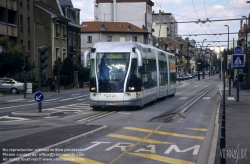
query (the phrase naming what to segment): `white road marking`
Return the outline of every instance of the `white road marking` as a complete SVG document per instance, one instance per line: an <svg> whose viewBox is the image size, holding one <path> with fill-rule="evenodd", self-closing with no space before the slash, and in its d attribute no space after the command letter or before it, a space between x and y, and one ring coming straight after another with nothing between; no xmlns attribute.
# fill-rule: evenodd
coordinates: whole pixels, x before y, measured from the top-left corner
<svg viewBox="0 0 250 164"><path fill-rule="evenodd" d="M82 97L84 96L79 96L77 97L70 98L66 99L62 99L58 101L63 101L75 99Z"/></svg>
<svg viewBox="0 0 250 164"><path fill-rule="evenodd" d="M211 99L211 97L204 97L201 99Z"/></svg>
<svg viewBox="0 0 250 164"><path fill-rule="evenodd" d="M179 99L187 99L189 97L182 97Z"/></svg>
<svg viewBox="0 0 250 164"><path fill-rule="evenodd" d="M16 99L14 100L9 100L6 102L12 102L24 100L26 99Z"/></svg>

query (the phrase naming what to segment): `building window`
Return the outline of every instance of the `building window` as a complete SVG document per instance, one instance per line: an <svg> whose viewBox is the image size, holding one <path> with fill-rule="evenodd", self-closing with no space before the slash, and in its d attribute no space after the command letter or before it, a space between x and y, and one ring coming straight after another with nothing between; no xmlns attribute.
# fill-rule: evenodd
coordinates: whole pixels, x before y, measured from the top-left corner
<svg viewBox="0 0 250 164"><path fill-rule="evenodd" d="M108 42L112 42L112 36L108 36Z"/></svg>
<svg viewBox="0 0 250 164"><path fill-rule="evenodd" d="M23 44L23 40L21 40L21 46Z"/></svg>
<svg viewBox="0 0 250 164"><path fill-rule="evenodd" d="M87 43L92 43L92 36L88 36L88 39Z"/></svg>
<svg viewBox="0 0 250 164"><path fill-rule="evenodd" d="M30 33L30 17L27 18L28 24L28 33Z"/></svg>
<svg viewBox="0 0 250 164"><path fill-rule="evenodd" d="M133 36L133 42L137 42L137 36Z"/></svg>
<svg viewBox="0 0 250 164"><path fill-rule="evenodd" d="M22 8L22 0L20 0L20 5Z"/></svg>
<svg viewBox="0 0 250 164"><path fill-rule="evenodd" d="M73 50L77 49L76 48L76 35L77 34L73 33Z"/></svg>
<svg viewBox="0 0 250 164"><path fill-rule="evenodd" d="M122 36L120 38L120 42L125 42L126 41L126 37Z"/></svg>
<svg viewBox="0 0 250 164"><path fill-rule="evenodd" d="M66 57L66 53L67 53L66 49L63 49L62 56L62 62Z"/></svg>
<svg viewBox="0 0 250 164"><path fill-rule="evenodd" d="M30 41L28 41L28 49L30 52Z"/></svg>
<svg viewBox="0 0 250 164"><path fill-rule="evenodd" d="M65 25L61 26L63 27L63 38L66 38L67 36L66 26Z"/></svg>
<svg viewBox="0 0 250 164"><path fill-rule="evenodd" d="M27 9L29 9L29 0L27 0Z"/></svg>
<svg viewBox="0 0 250 164"><path fill-rule="evenodd" d="M71 13L70 14L71 10L70 8L65 8L66 14L65 14L68 19L70 19Z"/></svg>
<svg viewBox="0 0 250 164"><path fill-rule="evenodd" d="M71 46L72 46L72 39L71 32L69 32L68 35L68 45Z"/></svg>
<svg viewBox="0 0 250 164"><path fill-rule="evenodd" d="M55 33L56 37L59 37L60 36L60 32L59 25L58 23L55 23Z"/></svg>
<svg viewBox="0 0 250 164"><path fill-rule="evenodd" d="M20 15L20 31L23 32L23 17L24 16Z"/></svg>
<svg viewBox="0 0 250 164"><path fill-rule="evenodd" d="M56 57L55 55L55 61L56 61L59 55L59 48L57 48L55 49L55 53Z"/></svg>

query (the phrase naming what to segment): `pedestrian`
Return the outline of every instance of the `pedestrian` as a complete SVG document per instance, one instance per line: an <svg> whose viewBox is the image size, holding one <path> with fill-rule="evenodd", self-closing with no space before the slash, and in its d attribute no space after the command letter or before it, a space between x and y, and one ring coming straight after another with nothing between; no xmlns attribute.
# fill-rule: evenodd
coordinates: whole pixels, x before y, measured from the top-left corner
<svg viewBox="0 0 250 164"><path fill-rule="evenodd" d="M242 71L239 71L239 83L238 81L239 90L243 89L241 88L244 78L244 74L243 76ZM237 74L235 77L235 81L237 81Z"/></svg>
<svg viewBox="0 0 250 164"><path fill-rule="evenodd" d="M55 76L54 79L53 84L54 82L54 91L57 92L57 87L58 83L57 76Z"/></svg>
<svg viewBox="0 0 250 164"><path fill-rule="evenodd" d="M225 75L224 76L225 80L225 84L228 88L229 84L228 81L229 83L229 77L227 71L225 71Z"/></svg>

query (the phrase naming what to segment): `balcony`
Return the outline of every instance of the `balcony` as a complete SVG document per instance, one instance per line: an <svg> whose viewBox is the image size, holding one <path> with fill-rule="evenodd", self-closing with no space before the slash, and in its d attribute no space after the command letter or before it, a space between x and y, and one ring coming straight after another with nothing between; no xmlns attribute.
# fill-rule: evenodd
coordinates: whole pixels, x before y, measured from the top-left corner
<svg viewBox="0 0 250 164"><path fill-rule="evenodd" d="M6 35L14 37L17 37L18 36L18 32L17 25L13 24L8 24L8 27L7 24L4 22L0 22L0 35ZM7 33L8 31L8 35Z"/></svg>
<svg viewBox="0 0 250 164"><path fill-rule="evenodd" d="M17 11L17 2L13 0L9 0L7 1L7 5L6 6L6 1L4 0L5 1L1 0L0 2L0 6L4 8L8 8L6 9Z"/></svg>

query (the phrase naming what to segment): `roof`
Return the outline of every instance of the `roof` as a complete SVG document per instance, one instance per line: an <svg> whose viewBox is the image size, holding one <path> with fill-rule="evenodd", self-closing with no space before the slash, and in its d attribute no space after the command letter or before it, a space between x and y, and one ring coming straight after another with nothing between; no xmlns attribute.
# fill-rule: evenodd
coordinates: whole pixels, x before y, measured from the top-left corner
<svg viewBox="0 0 250 164"><path fill-rule="evenodd" d="M93 21L91 22L82 22L81 27L82 27L81 30L82 33L89 32L109 32L130 33L148 33L147 31L132 24L127 22L107 22Z"/></svg>
<svg viewBox="0 0 250 164"><path fill-rule="evenodd" d="M141 2L145 2L152 6L154 6L154 2L150 0L116 0L116 3L132 3ZM96 0L96 3L113 3L113 0Z"/></svg>
<svg viewBox="0 0 250 164"><path fill-rule="evenodd" d="M80 26L76 21L75 14L76 10L80 10L81 9L74 8L74 7L71 0L59 0L59 3L63 13L65 16L65 8L68 6L70 6L70 11L71 13L69 25L74 26L78 28L82 28Z"/></svg>
<svg viewBox="0 0 250 164"><path fill-rule="evenodd" d="M52 8L41 2L42 1L35 0L34 2L35 3L33 4L42 10L46 12L55 17L56 17L69 21L69 19L62 15L60 15L62 14L58 12Z"/></svg>

